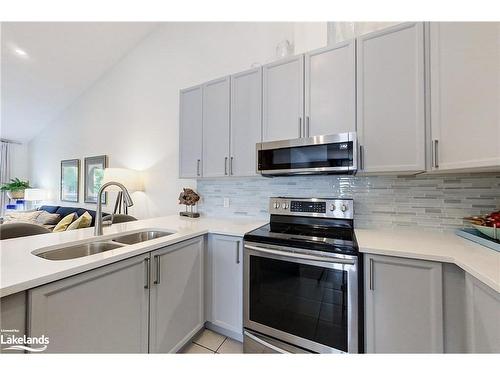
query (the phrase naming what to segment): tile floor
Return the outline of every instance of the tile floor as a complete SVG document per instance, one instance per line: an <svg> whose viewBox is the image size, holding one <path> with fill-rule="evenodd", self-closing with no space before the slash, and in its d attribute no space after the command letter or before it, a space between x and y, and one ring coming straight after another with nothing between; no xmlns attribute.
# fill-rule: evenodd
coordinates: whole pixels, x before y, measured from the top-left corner
<svg viewBox="0 0 500 375"><path fill-rule="evenodd" d="M201 333L194 337L191 343L184 347L181 353L190 354L243 354L243 344L225 336L219 334L205 328Z"/></svg>

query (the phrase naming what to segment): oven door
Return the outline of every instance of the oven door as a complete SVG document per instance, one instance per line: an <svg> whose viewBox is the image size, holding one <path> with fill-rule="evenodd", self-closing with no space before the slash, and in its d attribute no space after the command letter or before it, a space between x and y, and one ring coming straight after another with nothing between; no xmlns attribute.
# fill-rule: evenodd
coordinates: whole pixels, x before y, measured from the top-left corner
<svg viewBox="0 0 500 375"><path fill-rule="evenodd" d="M308 350L319 353L358 353L358 292L357 257L344 255L322 256L314 254L306 249L300 249L249 242L245 242L244 251L244 327Z"/></svg>
<svg viewBox="0 0 500 375"><path fill-rule="evenodd" d="M257 172L266 176L304 174L353 173L357 170L357 143L356 132L338 134L288 140L258 143L256 146L257 158Z"/></svg>

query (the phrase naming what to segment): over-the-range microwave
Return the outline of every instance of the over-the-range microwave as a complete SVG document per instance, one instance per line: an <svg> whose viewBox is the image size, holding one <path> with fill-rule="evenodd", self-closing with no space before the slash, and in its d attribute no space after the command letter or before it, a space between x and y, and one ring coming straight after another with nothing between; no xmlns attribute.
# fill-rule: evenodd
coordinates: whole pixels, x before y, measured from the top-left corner
<svg viewBox="0 0 500 375"><path fill-rule="evenodd" d="M256 168L257 172L265 176L289 175L304 174L352 174L356 172L357 168L357 136L355 132L349 132L330 135L326 135L279 141L257 143L256 147L257 157L257 163Z"/></svg>

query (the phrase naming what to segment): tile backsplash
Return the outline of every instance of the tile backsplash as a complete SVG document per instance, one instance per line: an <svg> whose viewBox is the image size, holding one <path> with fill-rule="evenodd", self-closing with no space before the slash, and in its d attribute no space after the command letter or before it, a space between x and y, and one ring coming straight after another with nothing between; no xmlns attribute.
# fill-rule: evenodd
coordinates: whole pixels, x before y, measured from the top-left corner
<svg viewBox="0 0 500 375"><path fill-rule="evenodd" d="M484 214L500 208L500 174L473 174L398 176L301 176L268 178L260 177L216 179L205 179L197 181L198 191L202 198L198 208L200 212L208 216L221 217L235 216L262 219L268 219L268 198L272 196L319 197L345 197L354 198L355 226L362 228L418 227L424 229L451 230L464 226L462 218L466 216ZM229 208L223 205L224 198L229 198Z"/></svg>

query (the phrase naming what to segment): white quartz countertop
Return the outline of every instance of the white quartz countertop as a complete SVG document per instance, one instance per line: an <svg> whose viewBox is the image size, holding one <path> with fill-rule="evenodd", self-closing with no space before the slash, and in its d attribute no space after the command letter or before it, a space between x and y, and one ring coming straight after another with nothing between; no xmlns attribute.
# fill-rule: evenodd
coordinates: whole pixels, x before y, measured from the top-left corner
<svg viewBox="0 0 500 375"><path fill-rule="evenodd" d="M435 261L455 264L496 291L500 293L500 253L451 233L431 232L415 230L392 230L370 229L356 229L355 232L360 252L367 253Z"/></svg>
<svg viewBox="0 0 500 375"><path fill-rule="evenodd" d="M0 297L2 297L70 276L124 259L141 254L191 238L209 233L236 236L242 236L247 232L257 228L267 222L230 219L198 218L189 218L172 215L170 216L117 224L104 228L104 234L98 240L108 240L121 234L143 230L162 230L176 233L168 236L111 250L101 253L69 260L48 260L32 255L33 251L43 248L59 247L64 244L69 246L91 241L93 237L93 228L89 228L58 233L52 233L0 241Z"/></svg>
<svg viewBox="0 0 500 375"><path fill-rule="evenodd" d="M65 232L40 235L0 241L0 297L6 296L140 254L208 233L237 236L242 236L247 232L264 225L267 221L227 219L218 219L206 217L194 219L172 215L163 217L118 224L104 228L104 235L99 239L108 240L121 234L143 230L158 230L176 232L172 235L88 256L70 260L55 261L43 259L31 254L35 250L58 247L64 244L69 246L93 240L93 228ZM360 251L366 253L394 256L451 263L455 264L493 289L500 293L500 253L479 245L450 233L426 232L410 230L357 229L355 231Z"/></svg>

